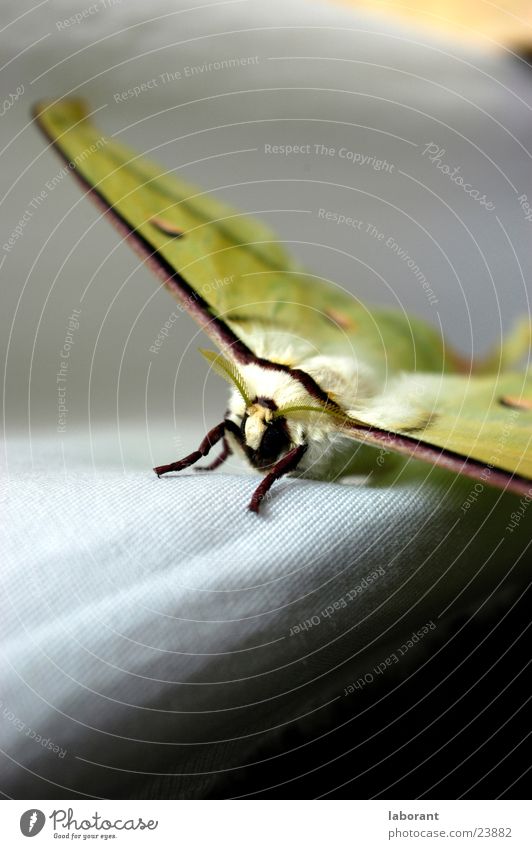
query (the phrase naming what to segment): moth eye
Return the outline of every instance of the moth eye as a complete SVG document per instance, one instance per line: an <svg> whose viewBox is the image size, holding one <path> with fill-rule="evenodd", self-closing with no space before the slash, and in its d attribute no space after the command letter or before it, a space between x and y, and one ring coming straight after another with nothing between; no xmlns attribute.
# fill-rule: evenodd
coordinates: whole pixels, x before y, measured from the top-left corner
<svg viewBox="0 0 532 849"><path fill-rule="evenodd" d="M499 398L499 403L503 406L508 407L514 409L525 411L532 411L532 398L524 398L516 396L503 396Z"/></svg>
<svg viewBox="0 0 532 849"><path fill-rule="evenodd" d="M248 417L249 417L247 413L246 412L242 418L240 425L240 429L243 436L245 437L245 428Z"/></svg>

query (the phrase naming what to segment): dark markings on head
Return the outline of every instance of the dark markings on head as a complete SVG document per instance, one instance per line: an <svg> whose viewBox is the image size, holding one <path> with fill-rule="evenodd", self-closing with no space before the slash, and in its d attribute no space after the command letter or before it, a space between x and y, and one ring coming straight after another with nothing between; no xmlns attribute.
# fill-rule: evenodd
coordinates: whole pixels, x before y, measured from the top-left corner
<svg viewBox="0 0 532 849"><path fill-rule="evenodd" d="M266 469L274 465L276 461L291 448L291 440L286 420L282 415L270 422L265 422L265 429L258 449L253 449L247 444L245 432L246 424L249 417L247 411L242 418L239 430L239 440L251 465L261 469ZM270 399L258 398L253 402L273 410L277 409L277 405Z"/></svg>
<svg viewBox="0 0 532 849"><path fill-rule="evenodd" d="M262 396L258 396L253 400L252 404L257 404L268 409L272 411L277 411L278 407L273 399L264 397Z"/></svg>
<svg viewBox="0 0 532 849"><path fill-rule="evenodd" d="M288 452L291 442L286 421L283 417L278 417L271 422L266 424L265 430L258 448L256 451L250 450L251 455L250 459L253 464L260 468L267 468L271 466L284 454Z"/></svg>

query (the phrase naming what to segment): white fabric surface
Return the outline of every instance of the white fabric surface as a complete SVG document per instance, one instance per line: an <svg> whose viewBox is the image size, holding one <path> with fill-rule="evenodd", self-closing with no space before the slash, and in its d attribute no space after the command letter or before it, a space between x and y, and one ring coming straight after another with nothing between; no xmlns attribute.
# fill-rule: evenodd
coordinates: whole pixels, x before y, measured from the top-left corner
<svg viewBox="0 0 532 849"><path fill-rule="evenodd" d="M129 783L144 775L177 774L180 797L200 796L230 788L231 774L261 746L268 745L284 727L315 711L312 721L324 722L328 704L344 696L344 688L374 667L431 619L437 626L386 673L390 681L403 677L451 635L454 616L482 615L526 579L526 559L518 559L527 542L524 523L512 533L504 530L519 499L486 489L466 513L460 509L475 484L440 473L414 475L393 487L332 485L292 479L277 484L261 518L245 510L256 476L185 474L158 480L148 471L95 470L82 462L62 469L47 454L46 440L34 444L35 468L11 473L4 499L2 563L0 747L6 754L2 762L3 791L16 796L127 795ZM331 616L322 616L323 609L343 597L367 575L380 569L377 579ZM320 623L290 636L290 628L318 614Z"/></svg>

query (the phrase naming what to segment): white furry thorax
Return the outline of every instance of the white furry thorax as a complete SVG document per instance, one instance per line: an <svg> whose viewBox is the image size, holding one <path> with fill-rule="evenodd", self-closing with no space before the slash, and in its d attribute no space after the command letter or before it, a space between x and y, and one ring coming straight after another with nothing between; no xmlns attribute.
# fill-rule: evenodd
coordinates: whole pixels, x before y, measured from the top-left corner
<svg viewBox="0 0 532 849"><path fill-rule="evenodd" d="M429 415L422 408L419 397L413 397L408 377L399 375L387 386L380 385L370 369L347 357L316 355L300 361L294 367L310 376L324 393L354 420L390 430L407 431ZM299 473L318 478L328 478L335 467L348 468L343 460L356 450L356 443L342 431L337 417L314 412L292 415L288 411L285 417L292 446L306 444L307 450L298 467ZM237 366L250 400L269 399L280 412L286 407L301 406L319 407L321 402L289 371L268 368L254 362ZM259 403L247 405L240 393L234 388L230 397L228 417L239 426L246 413L245 438L248 446L256 450L273 415L272 411Z"/></svg>
<svg viewBox="0 0 532 849"><path fill-rule="evenodd" d="M361 373L347 357L316 356L298 364L297 368L309 375L327 395L332 400L345 410L358 401L369 399L374 389L369 372ZM287 371L264 367L256 362L237 366L249 399L269 399L278 410L295 406L307 406L318 408L323 403L307 390L301 381ZM293 446L304 444L308 446L304 457L298 468L302 472L314 470L313 476L323 477L328 455L338 441L338 420L326 414L312 412L304 415L291 416L288 412L285 418ZM238 390L234 389L231 394L229 404L229 418L240 426L243 418L247 413L244 433L247 445L253 449L257 450L268 423L272 420L273 412L260 404L252 403L248 407ZM353 448L352 439L347 441Z"/></svg>

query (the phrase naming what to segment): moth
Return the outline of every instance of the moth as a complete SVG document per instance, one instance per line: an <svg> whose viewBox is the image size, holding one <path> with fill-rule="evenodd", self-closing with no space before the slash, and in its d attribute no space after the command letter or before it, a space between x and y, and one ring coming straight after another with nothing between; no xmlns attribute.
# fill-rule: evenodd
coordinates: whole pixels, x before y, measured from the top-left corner
<svg viewBox="0 0 532 849"><path fill-rule="evenodd" d="M91 122L84 104L76 99L37 104L33 118L89 197L95 201L215 344L217 352L204 352L211 366L231 387L227 411L191 455L154 469L158 476L187 469L219 445L220 453L207 468L216 469L234 451L265 475L248 505L256 513L275 480L290 473L328 481L376 467L376 457L388 453L411 456L515 493L532 494L532 380L528 371L516 370L516 365L531 348L531 324L523 319L508 339L480 364L465 363L428 323L392 310L369 308L340 287L309 273L289 256L269 228L171 175L113 139L102 136ZM227 278L230 284L216 287L212 281Z"/></svg>

